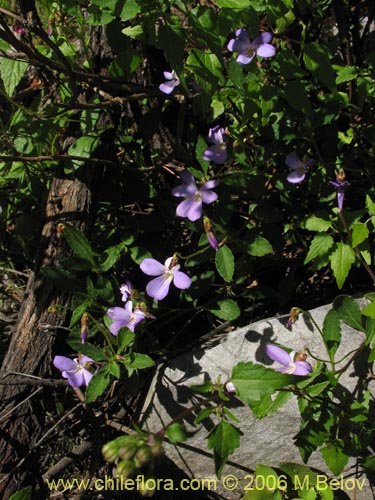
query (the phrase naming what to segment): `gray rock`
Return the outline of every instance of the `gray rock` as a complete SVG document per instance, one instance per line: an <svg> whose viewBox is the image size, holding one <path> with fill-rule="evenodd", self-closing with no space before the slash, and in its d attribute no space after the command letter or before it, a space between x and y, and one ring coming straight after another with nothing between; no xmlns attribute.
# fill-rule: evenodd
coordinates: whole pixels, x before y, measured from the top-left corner
<svg viewBox="0 0 375 500"><path fill-rule="evenodd" d="M267 343L274 342L300 351L308 348L315 357L328 359L320 335L307 316L301 315L291 330L286 328L287 317L278 317L262 320L231 332L212 341L209 345L199 346L170 361L167 366L160 367L155 377L143 407L141 422L143 426L151 431L159 430L187 408L193 406L201 397L188 388L194 384L200 384L209 378L214 380L220 377L222 381L229 380L233 365L241 361L254 361L271 367L272 363L265 354L264 348ZM238 402L230 409L242 422L238 425L243 433L240 447L230 458L229 462L224 468L221 480L211 483L210 488L226 498L240 498L246 485L250 487L251 475L257 464L277 467L281 462L292 462L303 464L300 454L292 439L299 432L300 421L296 397L292 396L288 403L271 416L261 419L255 418L249 407ZM217 480L214 470L212 454L207 448L207 434L214 424L206 419L198 427L191 426L193 434L188 440L177 447L166 445L167 457L192 478ZM336 356L338 360L360 345L364 338L364 334L354 330L346 325L342 325L342 341ZM374 498L367 478L364 487L354 492L351 481L345 482L345 489L349 498L354 500L367 500ZM354 373L352 367L341 376L340 383L350 391L354 391L361 377L365 377L367 373ZM319 451L312 453L307 465L332 476ZM317 324L321 326L327 313L331 308L331 304L309 311ZM223 478L233 474L239 481L238 487L231 491L223 486ZM354 461L350 461L340 478L354 477ZM195 417L190 415L184 421L188 429ZM373 380L370 392L375 395ZM363 299L358 299L362 308L365 303ZM356 363L356 372L360 367L360 363Z"/></svg>

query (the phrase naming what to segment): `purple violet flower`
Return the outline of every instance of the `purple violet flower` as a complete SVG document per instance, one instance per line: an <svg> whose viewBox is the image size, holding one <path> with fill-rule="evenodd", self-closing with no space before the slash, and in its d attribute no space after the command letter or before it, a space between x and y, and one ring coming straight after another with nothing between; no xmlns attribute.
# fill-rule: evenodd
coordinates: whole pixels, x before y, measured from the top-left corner
<svg viewBox="0 0 375 500"><path fill-rule="evenodd" d="M159 85L159 89L165 94L169 94L173 92L174 88L180 84L180 80L174 70L171 71L173 72L163 71L164 77L168 80Z"/></svg>
<svg viewBox="0 0 375 500"><path fill-rule="evenodd" d="M213 143L213 145L208 147L203 154L203 160L208 161L212 161L218 164L223 164L227 159L227 151L225 141L225 130L218 125L213 128L209 129L208 139L210 143Z"/></svg>
<svg viewBox="0 0 375 500"><path fill-rule="evenodd" d="M93 375L86 367L94 360L86 356L79 355L79 357L73 360L67 357L63 356L55 356L53 360L53 365L62 372L62 376L67 379L70 386L75 387L79 387L83 385L87 386L89 383Z"/></svg>
<svg viewBox="0 0 375 500"><path fill-rule="evenodd" d="M110 332L115 336L117 336L120 329L126 327L133 332L134 332L136 325L140 322L145 319L145 313L140 309L136 307L133 313L133 303L129 301L125 303L124 308L118 307L114 307L107 310L107 315L113 322L110 327Z"/></svg>
<svg viewBox="0 0 375 500"><path fill-rule="evenodd" d="M273 57L276 51L274 46L269 43L272 39L272 34L268 32L263 32L252 41L249 38L247 28L241 28L236 30L236 38L231 39L227 45L228 51L240 53L236 58L236 62L242 65L248 65L256 55L266 58Z"/></svg>
<svg viewBox="0 0 375 500"><path fill-rule="evenodd" d="M184 183L184 184L175 187L172 191L172 195L178 197L186 197L186 199L177 206L176 212L177 216L186 217L191 221L195 221L202 217L202 211L203 203L209 204L217 200L218 195L210 189L215 187L219 184L219 180L211 180L206 182L198 188L194 178L186 169L180 173L180 177Z"/></svg>
<svg viewBox="0 0 375 500"><path fill-rule="evenodd" d="M349 185L349 182L345 180L345 174L342 170L337 174L336 179L336 181L329 181L330 184L336 189L337 195L338 208L339 212L341 212L343 208L344 198L344 193L345 187Z"/></svg>
<svg viewBox="0 0 375 500"><path fill-rule="evenodd" d="M309 159L305 161L300 160L295 153L291 153L285 157L285 161L286 165L292 170L287 177L287 180L292 183L298 183L302 182L305 178L307 170L313 164L313 160Z"/></svg>
<svg viewBox="0 0 375 500"><path fill-rule="evenodd" d="M186 289L190 287L191 283L191 278L184 273L179 271L180 267L176 258L177 257L168 257L165 262L164 265L152 258L147 258L142 261L140 267L143 272L148 275L157 277L149 282L146 288L146 291L149 296L159 300L164 299L168 293L170 285L172 281L177 288L182 289Z"/></svg>
<svg viewBox="0 0 375 500"><path fill-rule="evenodd" d="M226 392L230 394L235 394L236 392L236 391L235 387L233 383L229 381L224 386Z"/></svg>
<svg viewBox="0 0 375 500"><path fill-rule="evenodd" d="M284 373L302 376L306 375L312 372L312 367L310 363L305 360L306 355L297 353L293 351L289 353L277 346L270 344L266 344L266 354L270 359L279 363L279 366L275 368L275 370Z"/></svg>
<svg viewBox="0 0 375 500"><path fill-rule="evenodd" d="M122 295L122 301L125 302L131 297L133 288L131 282L127 280L125 283L120 286L120 291Z"/></svg>

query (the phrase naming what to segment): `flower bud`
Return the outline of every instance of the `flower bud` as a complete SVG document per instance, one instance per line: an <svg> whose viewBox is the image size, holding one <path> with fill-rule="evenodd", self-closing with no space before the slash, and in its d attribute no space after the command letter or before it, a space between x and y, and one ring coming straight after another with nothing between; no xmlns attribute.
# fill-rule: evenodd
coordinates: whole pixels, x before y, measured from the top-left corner
<svg viewBox="0 0 375 500"><path fill-rule="evenodd" d="M137 451L139 447L139 444L135 442L131 442L125 445L124 445L119 448L118 453L119 457L124 460L129 460L133 458Z"/></svg>
<svg viewBox="0 0 375 500"><path fill-rule="evenodd" d="M105 460L112 463L113 462L118 458L118 452L119 450L117 445L115 441L113 441L106 443L102 448L102 453Z"/></svg>
<svg viewBox="0 0 375 500"><path fill-rule="evenodd" d="M153 496L155 492L156 486L156 482L154 478L150 477L146 477L143 479L145 480L140 483L138 491L141 496L149 498Z"/></svg>
<svg viewBox="0 0 375 500"><path fill-rule="evenodd" d="M153 457L153 453L151 449L148 445L142 445L138 450L136 453L135 458L135 462L137 466L141 467L145 465L151 461Z"/></svg>
<svg viewBox="0 0 375 500"><path fill-rule="evenodd" d="M121 477L125 479L127 479L134 475L136 471L136 467L133 461L127 460L123 460L118 463L116 472L116 476Z"/></svg>

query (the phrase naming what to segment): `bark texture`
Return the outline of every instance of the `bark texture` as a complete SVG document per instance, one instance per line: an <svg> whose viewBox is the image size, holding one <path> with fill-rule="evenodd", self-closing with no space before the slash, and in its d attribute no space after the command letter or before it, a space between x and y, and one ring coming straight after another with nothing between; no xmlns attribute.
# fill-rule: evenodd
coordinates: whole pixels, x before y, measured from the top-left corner
<svg viewBox="0 0 375 500"><path fill-rule="evenodd" d="M41 268L46 265L58 265L59 260L68 256L70 252L63 238L58 237L57 224L67 222L85 231L92 214L92 198L88 186L79 180L71 180L55 177L52 182L45 210L45 221L36 258L35 267L28 282L24 300L19 313L16 330L13 334L1 371L1 378L11 379L9 372L15 372L43 377L50 373L53 347L66 318L69 295L58 290L41 274ZM26 399L35 391L35 387L24 385L12 386L0 385L0 399L1 403L0 424L0 491L5 500L27 480L29 484L34 482L39 476L37 455L38 451L32 452L34 443L42 436L44 416L43 399L49 396L51 389L45 388L38 392L32 398ZM26 457L24 463L19 467L20 460Z"/></svg>

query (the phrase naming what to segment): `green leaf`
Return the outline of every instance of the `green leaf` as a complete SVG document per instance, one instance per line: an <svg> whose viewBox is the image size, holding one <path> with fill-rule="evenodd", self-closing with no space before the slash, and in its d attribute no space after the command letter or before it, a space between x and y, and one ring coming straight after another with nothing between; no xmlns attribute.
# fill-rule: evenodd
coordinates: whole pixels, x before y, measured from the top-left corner
<svg viewBox="0 0 375 500"><path fill-rule="evenodd" d="M255 364L251 362L241 362L233 367L232 374L230 378L236 389L236 393L240 399L250 404L254 400L259 400L265 395L274 393L275 391L295 382L300 379L300 377L284 374L263 366L259 364Z"/></svg>
<svg viewBox="0 0 375 500"><path fill-rule="evenodd" d="M254 415L258 418L263 418L271 415L277 411L281 407L291 398L291 393L282 391L277 393L275 398L272 399L270 395L268 394L264 396L259 400L249 400L248 403Z"/></svg>
<svg viewBox="0 0 375 500"><path fill-rule="evenodd" d="M357 69L353 66L346 66L332 65L333 69L336 71L337 75L335 82L337 84L344 83L352 80L357 78L358 74L358 73Z"/></svg>
<svg viewBox="0 0 375 500"><path fill-rule="evenodd" d="M94 375L88 384L85 396L86 403L92 403L105 392L110 383L110 378L107 367L104 367L96 373Z"/></svg>
<svg viewBox="0 0 375 500"><path fill-rule="evenodd" d="M366 326L365 331L368 345L371 342L373 342L375 338L375 318L371 317L367 317L366 320ZM362 309L362 313L363 315L363 311Z"/></svg>
<svg viewBox="0 0 375 500"><path fill-rule="evenodd" d="M233 425L225 421L221 421L210 433L208 437L208 449L213 449L214 453L215 470L218 477L220 479L222 470L229 457L240 444L240 438L241 432Z"/></svg>
<svg viewBox="0 0 375 500"><path fill-rule="evenodd" d="M141 39L143 34L143 28L141 25L137 25L135 26L127 27L122 30L122 33L129 37L133 39Z"/></svg>
<svg viewBox="0 0 375 500"><path fill-rule="evenodd" d="M118 334L116 339L118 348L118 353L120 353L127 347L134 342L135 338L136 338L135 333L130 330L127 328L121 328Z"/></svg>
<svg viewBox="0 0 375 500"><path fill-rule="evenodd" d="M120 379L121 373L120 367L115 360L113 360L108 364L107 368L109 373L113 375L115 378Z"/></svg>
<svg viewBox="0 0 375 500"><path fill-rule="evenodd" d="M83 158L90 158L92 154L96 149L99 143L99 137L95 135L96 136L83 136L79 138L69 147L68 152L69 155L82 157ZM75 167L81 166L84 162L84 160L79 160L73 159L72 162Z"/></svg>
<svg viewBox="0 0 375 500"><path fill-rule="evenodd" d="M335 82L336 76L334 72L327 52L324 46L314 41L313 43L305 44L304 49L304 54L303 58L306 67L316 78L333 92L336 91L336 86Z"/></svg>
<svg viewBox="0 0 375 500"><path fill-rule="evenodd" d="M0 57L0 75L3 82L6 93L11 97L20 81L24 75L28 67L28 63Z"/></svg>
<svg viewBox="0 0 375 500"><path fill-rule="evenodd" d="M10 496L9 499L10 500L31 500L32 498L32 486L28 486L24 488L23 488Z"/></svg>
<svg viewBox="0 0 375 500"><path fill-rule="evenodd" d="M199 412L199 413L194 420L194 425L196 425L200 423L202 421L207 418L213 413L215 412L215 407L211 406L213 407L205 408Z"/></svg>
<svg viewBox="0 0 375 500"><path fill-rule="evenodd" d="M185 43L185 31L181 26L168 24L163 24L159 27L158 36L159 44L164 51L166 56L166 58L172 68L177 71L177 74L183 70L183 66Z"/></svg>
<svg viewBox="0 0 375 500"><path fill-rule="evenodd" d="M344 453L341 448L335 445L331 444L319 450L320 451L328 467L329 467L333 474L337 475L341 474L349 460L349 456Z"/></svg>
<svg viewBox="0 0 375 500"><path fill-rule="evenodd" d="M70 328L74 326L77 322L81 320L82 316L86 311L89 308L90 304L89 302L84 302L74 309L70 322L69 326Z"/></svg>
<svg viewBox="0 0 375 500"><path fill-rule="evenodd" d="M225 299L217 302L220 309L210 310L214 315L222 319L231 321L236 319L240 316L241 312L239 307L237 303L230 299Z"/></svg>
<svg viewBox="0 0 375 500"><path fill-rule="evenodd" d="M150 367L154 365L154 361L148 355L137 353L133 353L125 357L124 363L126 367L126 368L134 370L140 369L144 369Z"/></svg>
<svg viewBox="0 0 375 500"><path fill-rule="evenodd" d="M375 301L372 302L362 309L362 314L371 318L375 318Z"/></svg>
<svg viewBox="0 0 375 500"><path fill-rule="evenodd" d="M189 386L189 387L191 390L203 393L208 393L213 391L214 386L212 381L210 380L208 380L201 384L194 384Z"/></svg>
<svg viewBox="0 0 375 500"><path fill-rule="evenodd" d="M224 245L217 250L215 257L215 262L217 270L221 276L226 282L230 282L232 279L234 271L234 257L232 252L228 246Z"/></svg>
<svg viewBox="0 0 375 500"><path fill-rule="evenodd" d="M243 497L241 497L241 500L276 500L274 496L274 492L272 491L266 491L262 489L258 489L254 488L255 489L248 489ZM251 488L251 486L248 487Z"/></svg>
<svg viewBox="0 0 375 500"><path fill-rule="evenodd" d="M137 0L125 0L125 5L124 5L120 14L120 17L122 21L126 21L133 18L139 13L141 12L141 5L138 4Z"/></svg>
<svg viewBox="0 0 375 500"><path fill-rule="evenodd" d="M238 10L249 7L249 0L216 0L216 4L220 7Z"/></svg>
<svg viewBox="0 0 375 500"><path fill-rule="evenodd" d="M304 262L306 264L316 258L324 255L330 250L334 243L332 236L325 234L317 234L311 242L309 250Z"/></svg>
<svg viewBox="0 0 375 500"><path fill-rule="evenodd" d="M66 291L77 292L84 292L85 289L81 282L72 274L59 268L49 267L51 266L46 266L41 269L42 274L48 279L52 281L58 288Z"/></svg>
<svg viewBox="0 0 375 500"><path fill-rule="evenodd" d="M170 441L174 444L185 441L187 438L187 434L185 428L182 424L175 422L168 426L165 431L166 436L168 437Z"/></svg>
<svg viewBox="0 0 375 500"><path fill-rule="evenodd" d="M63 234L72 250L81 258L87 261L95 268L96 265L94 257L94 253L90 244L88 240L84 234L76 228L68 224L64 224Z"/></svg>
<svg viewBox="0 0 375 500"><path fill-rule="evenodd" d="M91 358L95 361L102 361L106 359L106 357L100 348L94 345L87 342L83 344L78 340L70 340L66 343L75 351Z"/></svg>
<svg viewBox="0 0 375 500"><path fill-rule="evenodd" d="M273 250L272 246L267 239L259 235L257 235L254 240L254 241L249 244L247 249L247 253L250 255L260 257L273 252Z"/></svg>
<svg viewBox="0 0 375 500"><path fill-rule="evenodd" d="M193 48L190 52L186 62L186 65L194 74L201 92L201 100L202 110L205 111L211 103L212 97L216 90L219 81L222 76L223 68L221 63L217 56L213 53L199 49Z"/></svg>
<svg viewBox="0 0 375 500"><path fill-rule="evenodd" d="M331 266L338 288L341 289L349 273L350 268L355 261L355 253L351 246L342 242L338 242L336 245L336 249L329 257Z"/></svg>
<svg viewBox="0 0 375 500"><path fill-rule="evenodd" d="M354 248L360 244L367 239L369 235L369 231L366 223L354 223L351 228L352 230L352 247Z"/></svg>
<svg viewBox="0 0 375 500"><path fill-rule="evenodd" d="M344 321L348 325L355 329L363 332L364 330L362 323L361 311L356 301L351 297L347 295L339 295L333 302L333 308L336 312L340 320Z"/></svg>
<svg viewBox="0 0 375 500"><path fill-rule="evenodd" d="M334 356L340 344L341 340L341 331L339 317L337 313L333 308L327 314L324 319L322 332L324 341L329 353L330 360L333 361L334 360Z"/></svg>
<svg viewBox="0 0 375 500"><path fill-rule="evenodd" d="M279 468L289 476L292 480L294 485L298 484L302 485L307 483L307 487L310 488L316 485L319 478L317 473L312 471L309 467L301 464L287 462L279 464ZM296 481L297 475L300 481L297 483Z"/></svg>
<svg viewBox="0 0 375 500"><path fill-rule="evenodd" d="M332 227L332 223L329 219L324 219L315 215L311 215L306 219L305 224L305 228L311 231L324 232L331 228Z"/></svg>

